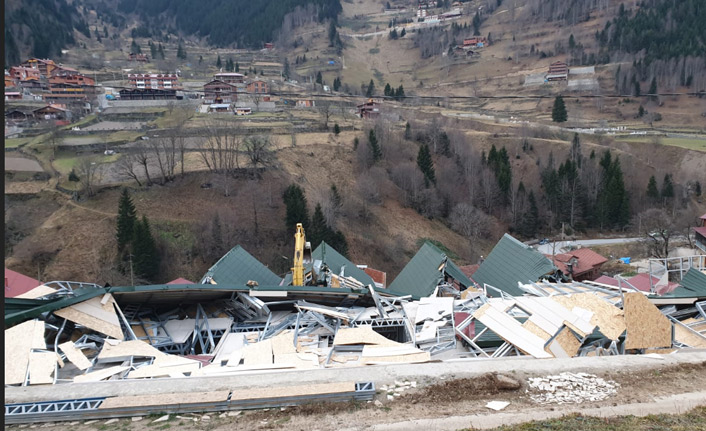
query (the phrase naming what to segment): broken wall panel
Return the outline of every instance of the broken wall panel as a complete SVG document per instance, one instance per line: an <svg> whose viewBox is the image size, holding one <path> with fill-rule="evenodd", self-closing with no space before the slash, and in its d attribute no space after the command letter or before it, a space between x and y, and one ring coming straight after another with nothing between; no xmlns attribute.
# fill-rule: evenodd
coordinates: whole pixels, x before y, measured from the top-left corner
<svg viewBox="0 0 706 431"><path fill-rule="evenodd" d="M92 365L91 361L85 356L81 350L76 348L73 342L69 341L58 345L59 349L65 354L67 359L72 363L80 370L85 370L91 367Z"/></svg>
<svg viewBox="0 0 706 431"><path fill-rule="evenodd" d="M119 318L114 307L117 306L114 299L111 294L107 294L102 297L96 297L53 312L55 315L86 327L118 340L123 340L124 336L120 324Z"/></svg>
<svg viewBox="0 0 706 431"><path fill-rule="evenodd" d="M576 307L592 311L591 323L597 326L599 330L603 335L612 340L618 340L621 335L625 332L626 327L623 310L613 305L591 293L578 293L570 295L561 295L553 296L552 299L570 310Z"/></svg>
<svg viewBox="0 0 706 431"><path fill-rule="evenodd" d="M635 292L625 294L624 307L625 320L627 332L624 349L635 349L668 347L672 347L672 325L668 318L661 313L647 298L644 294Z"/></svg>
<svg viewBox="0 0 706 431"><path fill-rule="evenodd" d="M9 329L5 330L5 347L4 377L6 385L19 384L24 384L30 360L30 353L32 349L46 349L46 345L44 339L44 330L45 326L44 322L37 320L33 320L24 322Z"/></svg>
<svg viewBox="0 0 706 431"><path fill-rule="evenodd" d="M537 358L550 358L554 356L544 350L544 340L522 327L520 323L512 317L486 303L472 315L489 329L506 341L526 353Z"/></svg>

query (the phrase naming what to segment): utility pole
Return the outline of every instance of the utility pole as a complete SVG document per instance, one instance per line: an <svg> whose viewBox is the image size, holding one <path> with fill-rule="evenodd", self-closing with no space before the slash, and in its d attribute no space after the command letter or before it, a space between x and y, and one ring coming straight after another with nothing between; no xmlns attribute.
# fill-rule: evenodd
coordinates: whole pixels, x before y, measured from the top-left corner
<svg viewBox="0 0 706 431"><path fill-rule="evenodd" d="M131 286L134 286L134 275L133 268L132 253L129 254L130 272L131 282Z"/></svg>

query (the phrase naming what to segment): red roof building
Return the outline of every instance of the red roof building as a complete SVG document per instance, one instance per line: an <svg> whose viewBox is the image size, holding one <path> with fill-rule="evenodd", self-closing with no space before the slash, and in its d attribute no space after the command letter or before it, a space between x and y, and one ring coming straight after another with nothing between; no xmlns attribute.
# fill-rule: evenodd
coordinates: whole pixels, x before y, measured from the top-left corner
<svg viewBox="0 0 706 431"><path fill-rule="evenodd" d="M647 273L641 273L625 280L629 285L643 292L650 292L653 285L657 295L661 295L669 293L679 286L679 283L669 282L665 285L658 285L659 281L659 278L652 276L652 283L650 283L650 275ZM594 281L598 283L619 287L619 280L609 276L602 275ZM623 287L628 288L629 286L622 282Z"/></svg>
<svg viewBox="0 0 706 431"><path fill-rule="evenodd" d="M247 93L254 94L265 94L269 92L268 85L266 81L260 80L255 80L247 84Z"/></svg>
<svg viewBox="0 0 706 431"><path fill-rule="evenodd" d="M386 277L386 272L381 271L368 267L363 268L365 273L371 277L376 284L376 288L377 287L387 288Z"/></svg>
<svg viewBox="0 0 706 431"><path fill-rule="evenodd" d="M189 280L180 277L165 284L171 285L178 284L195 284L195 283Z"/></svg>
<svg viewBox="0 0 706 431"><path fill-rule="evenodd" d="M134 88L143 89L180 89L178 78L177 74L129 74L128 79L129 85Z"/></svg>
<svg viewBox="0 0 706 431"><path fill-rule="evenodd" d="M33 289L41 284L38 280L32 278L11 270L5 268L5 297L15 297L23 294Z"/></svg>
<svg viewBox="0 0 706 431"><path fill-rule="evenodd" d="M377 102L370 98L366 103L357 106L357 114L360 118L369 119L374 119L380 116L380 112L381 104Z"/></svg>
<svg viewBox="0 0 706 431"><path fill-rule="evenodd" d="M599 276L600 268L608 259L593 251L587 248L581 248L566 253L556 254L553 260L554 265L565 274L571 276L573 280L577 281L590 280L594 280ZM551 260L553 255L545 255Z"/></svg>

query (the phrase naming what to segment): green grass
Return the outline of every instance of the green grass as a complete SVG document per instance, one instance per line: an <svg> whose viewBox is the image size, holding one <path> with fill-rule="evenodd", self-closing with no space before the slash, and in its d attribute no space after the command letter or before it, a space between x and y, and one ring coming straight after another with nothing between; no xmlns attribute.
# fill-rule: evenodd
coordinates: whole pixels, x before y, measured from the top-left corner
<svg viewBox="0 0 706 431"><path fill-rule="evenodd" d="M453 260L461 259L456 253L449 249L441 242L430 238L419 238L416 243L417 247L421 248L426 241L430 242L442 251L449 258Z"/></svg>
<svg viewBox="0 0 706 431"><path fill-rule="evenodd" d="M24 137L22 138L14 138L6 139L4 140L4 144L5 148L15 148L19 147L28 143L33 139L28 137Z"/></svg>
<svg viewBox="0 0 706 431"><path fill-rule="evenodd" d="M530 422L521 424L496 428L497 431L533 431L537 430L568 431L645 431L660 430L681 431L702 430L706 429L706 407L699 407L687 413L676 415L649 415L644 417L626 416L611 418L599 418L583 416L576 414L556 419Z"/></svg>
<svg viewBox="0 0 706 431"><path fill-rule="evenodd" d="M95 114L91 114L76 122L63 127L62 126L62 130L69 130L74 127L79 127L90 124L91 122L95 120L96 116Z"/></svg>
<svg viewBox="0 0 706 431"><path fill-rule="evenodd" d="M77 155L73 152L69 151L56 152L58 153L55 159L52 163L53 167L59 172L64 175L68 175L73 168L77 167L80 161L87 158L94 162L101 164L104 163L111 163L116 161L120 158L120 154L116 154L108 156L101 154Z"/></svg>
<svg viewBox="0 0 706 431"><path fill-rule="evenodd" d="M663 145L674 146L691 150L706 152L706 138L682 138L664 137L656 136L642 135L640 136L633 136L618 138L618 141L638 143L650 143L654 142Z"/></svg>
<svg viewBox="0 0 706 431"><path fill-rule="evenodd" d="M152 226L154 233L167 243L179 249L191 249L195 243L195 238L188 223L173 221L153 221Z"/></svg>

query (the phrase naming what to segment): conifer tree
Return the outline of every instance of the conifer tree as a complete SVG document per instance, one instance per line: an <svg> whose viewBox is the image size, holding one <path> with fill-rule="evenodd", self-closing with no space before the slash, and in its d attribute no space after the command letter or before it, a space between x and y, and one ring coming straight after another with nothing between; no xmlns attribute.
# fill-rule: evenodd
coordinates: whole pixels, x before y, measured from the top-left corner
<svg viewBox="0 0 706 431"><path fill-rule="evenodd" d="M407 121L405 126L404 139L407 140L411 140L412 137L411 126L409 122L410 121Z"/></svg>
<svg viewBox="0 0 706 431"><path fill-rule="evenodd" d="M384 88L384 96L389 96L392 94L390 94L392 90L390 84L388 83L387 82Z"/></svg>
<svg viewBox="0 0 706 431"><path fill-rule="evenodd" d="M240 67L238 62L236 60L235 67L235 72L238 73L240 72Z"/></svg>
<svg viewBox="0 0 706 431"><path fill-rule="evenodd" d="M427 144L423 143L420 148L418 152L417 162L418 166L424 175L426 188L427 186L428 188L431 183L436 184L435 172L434 169L433 162L429 148Z"/></svg>
<svg viewBox="0 0 706 431"><path fill-rule="evenodd" d="M310 229L306 231L307 238L311 243L312 249L317 247L321 242L326 240L326 233L327 227L324 215L323 214L322 208L320 203L317 203L312 217Z"/></svg>
<svg viewBox="0 0 706 431"><path fill-rule="evenodd" d="M674 190L672 178L671 174L665 174L662 186L661 192L661 196L663 200L665 205L669 199L674 198Z"/></svg>
<svg viewBox="0 0 706 431"><path fill-rule="evenodd" d="M562 96L557 96L555 99L552 111L552 122L567 122L568 116L566 108L565 103Z"/></svg>
<svg viewBox="0 0 706 431"><path fill-rule="evenodd" d="M116 237L119 254L123 252L132 239L133 235L134 226L137 219L135 207L129 195L128 189L124 188L120 196L117 221L117 226Z"/></svg>
<svg viewBox="0 0 706 431"><path fill-rule="evenodd" d="M382 157L382 152L375 133L375 129L371 129L368 137L368 141L374 162L379 161Z"/></svg>
<svg viewBox="0 0 706 431"><path fill-rule="evenodd" d="M218 55L216 63L216 67L220 70L221 66L222 68L222 63L220 55Z"/></svg>
<svg viewBox="0 0 706 431"><path fill-rule="evenodd" d="M158 51L160 58L164 60L165 59L165 55L163 47L161 43L160 42Z"/></svg>
<svg viewBox="0 0 706 431"><path fill-rule="evenodd" d="M341 131L340 127L337 122L336 124L335 122L334 127L334 133L335 135L339 135Z"/></svg>
<svg viewBox="0 0 706 431"><path fill-rule="evenodd" d="M522 234L526 237L533 237L536 235L539 223L539 216L538 209L535 196L533 191L530 191L528 197L529 209L525 215L521 224L521 228Z"/></svg>
<svg viewBox="0 0 706 431"><path fill-rule="evenodd" d="M180 42L178 45L177 54L177 58L182 59L186 59L187 57L186 51Z"/></svg>
<svg viewBox="0 0 706 431"><path fill-rule="evenodd" d="M375 86L373 80L371 79L367 88L366 95L366 97L372 97L374 94L375 90Z"/></svg>
<svg viewBox="0 0 706 431"><path fill-rule="evenodd" d="M135 223L133 234L132 244L133 258L132 257L134 275L147 280L153 281L159 270L159 256L155 240L152 235L150 226L147 218L143 215L142 220Z"/></svg>
<svg viewBox="0 0 706 431"><path fill-rule="evenodd" d="M660 195L659 191L657 187L657 183L654 175L652 175L649 180L646 193L647 197L652 204L656 203L659 199Z"/></svg>
<svg viewBox="0 0 706 431"><path fill-rule="evenodd" d="M321 84L323 84L323 80L321 72L319 71L316 76L316 83Z"/></svg>
<svg viewBox="0 0 706 431"><path fill-rule="evenodd" d="M309 230L309 220L307 202L304 192L297 184L291 184L285 191L283 195L283 200L286 207L286 214L285 225L288 236L294 234L297 222L302 224L306 232Z"/></svg>
<svg viewBox="0 0 706 431"><path fill-rule="evenodd" d="M656 95L658 90L657 91L657 86L656 77L653 77L652 81L651 82L649 90L650 98L650 99L654 101L658 100Z"/></svg>
<svg viewBox="0 0 706 431"><path fill-rule="evenodd" d="M402 85L400 85L397 89L395 93L395 99L399 100L404 99L405 95L404 93L404 89Z"/></svg>

